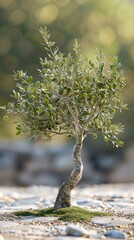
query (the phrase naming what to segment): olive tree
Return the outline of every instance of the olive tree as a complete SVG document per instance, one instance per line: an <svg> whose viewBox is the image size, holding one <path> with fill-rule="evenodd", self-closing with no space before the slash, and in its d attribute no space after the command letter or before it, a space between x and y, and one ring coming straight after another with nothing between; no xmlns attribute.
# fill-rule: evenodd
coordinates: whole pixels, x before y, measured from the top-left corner
<svg viewBox="0 0 134 240"><path fill-rule="evenodd" d="M104 55L102 50L96 52L96 58L94 62L89 60L81 54L79 44L76 39L74 43L72 53L68 53L66 56L60 51L58 47L55 47L55 42L50 41L50 34L46 27L44 30L40 29L44 41L43 46L47 52L47 57L40 59L41 67L39 70L39 79L33 81L33 77L28 75L21 70L14 73L13 77L16 82L16 88L13 92L12 96L15 101L9 102L5 112L17 115L15 124L16 124L17 135L23 132L36 139L41 136L46 140L50 140L56 134L64 134L73 137L76 141L73 153L73 159L74 167L69 177L62 184L55 202L54 208L56 209L64 207L69 207L71 204L71 191L82 178L83 164L81 158L81 151L84 138L91 134L95 140L98 134L102 133L105 142L111 141L114 146L122 146L123 142L118 139L118 134L123 131L123 126L120 124L114 124L112 121L117 110L121 111L121 110L126 108L126 106L121 99L121 91L125 85L125 79L123 71L120 68L120 64L117 57L113 57L107 69L105 67ZM3 120L8 120L8 116L6 115Z"/></svg>

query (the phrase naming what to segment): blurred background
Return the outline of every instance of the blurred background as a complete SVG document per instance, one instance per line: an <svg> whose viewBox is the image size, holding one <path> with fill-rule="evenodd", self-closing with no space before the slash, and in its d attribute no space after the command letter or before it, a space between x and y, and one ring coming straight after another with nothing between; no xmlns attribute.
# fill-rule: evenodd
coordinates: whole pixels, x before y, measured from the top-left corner
<svg viewBox="0 0 134 240"><path fill-rule="evenodd" d="M42 40L38 29L47 25L52 34L52 38L65 54L72 49L72 44L75 38L79 40L83 54L93 59L95 48L103 48L108 62L113 54L118 55L127 79L127 85L121 97L128 103L129 110L116 115L115 121L125 124L125 131L121 137L125 143L123 148L117 149L111 147L111 145L106 145L101 137L97 140L93 141L90 137L85 140L84 146L82 154L84 162L84 174L82 183L86 182L90 184L101 183L134 182L134 130L133 126L134 112L133 106L134 102L134 13L134 0L113 0L111 1L103 0L14 0L0 0L0 105L6 105L10 98L11 92L15 87L15 83L11 77L13 71L24 69L29 75L33 75L35 80L39 79L37 69L40 68L39 58L45 56L45 52L41 44ZM14 119L12 116L9 122L3 122L3 112L0 110L0 184L27 186L31 184L59 185L68 175L72 168L72 163L71 156L75 140L64 137L55 137L51 143L32 143L25 140L26 136L17 137L15 132Z"/></svg>

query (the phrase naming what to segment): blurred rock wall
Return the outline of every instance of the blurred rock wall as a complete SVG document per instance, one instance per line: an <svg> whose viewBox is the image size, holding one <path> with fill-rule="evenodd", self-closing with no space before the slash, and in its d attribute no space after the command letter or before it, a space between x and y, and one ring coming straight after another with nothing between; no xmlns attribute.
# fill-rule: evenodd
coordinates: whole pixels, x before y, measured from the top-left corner
<svg viewBox="0 0 134 240"><path fill-rule="evenodd" d="M0 142L0 185L18 185L22 186L35 185L44 185L57 186L61 184L64 179L68 176L71 171L73 167L72 157L73 145L55 145L51 146L47 145L35 144L27 142L8 142L4 143ZM134 182L134 163L133 159L134 157L134 151L128 151L125 157L125 162L122 154L114 154L101 152L97 152L94 154L87 150L83 149L82 153L82 157L84 164L84 169L83 178L81 183L90 183L129 182Z"/></svg>

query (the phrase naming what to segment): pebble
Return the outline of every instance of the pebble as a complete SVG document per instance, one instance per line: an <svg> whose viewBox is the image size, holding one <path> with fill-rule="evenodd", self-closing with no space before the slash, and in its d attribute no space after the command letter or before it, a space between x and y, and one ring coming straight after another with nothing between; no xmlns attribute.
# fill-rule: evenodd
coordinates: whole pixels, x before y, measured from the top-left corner
<svg viewBox="0 0 134 240"><path fill-rule="evenodd" d="M52 230L55 230L59 232L65 232L65 227L55 226L54 227L53 225Z"/></svg>
<svg viewBox="0 0 134 240"><path fill-rule="evenodd" d="M70 236L75 236L79 237L84 236L88 236L89 234L84 228L80 227L77 226L73 224L69 224L66 228L66 234Z"/></svg>
<svg viewBox="0 0 134 240"><path fill-rule="evenodd" d="M117 230L109 230L103 234L107 237L121 239L125 239L126 237L124 233L124 232Z"/></svg>

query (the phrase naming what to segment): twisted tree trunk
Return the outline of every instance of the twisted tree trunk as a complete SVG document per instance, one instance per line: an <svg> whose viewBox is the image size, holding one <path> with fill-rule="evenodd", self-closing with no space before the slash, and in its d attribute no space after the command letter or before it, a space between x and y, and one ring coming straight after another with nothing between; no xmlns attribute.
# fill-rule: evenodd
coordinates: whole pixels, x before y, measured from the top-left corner
<svg viewBox="0 0 134 240"><path fill-rule="evenodd" d="M60 188L55 202L54 209L64 208L66 207L70 207L71 205L71 191L77 184L81 179L83 170L83 165L81 159L81 151L83 143L83 137L78 138L80 139L76 139L76 142L73 153L73 158L74 166L73 170L67 180L64 181Z"/></svg>

